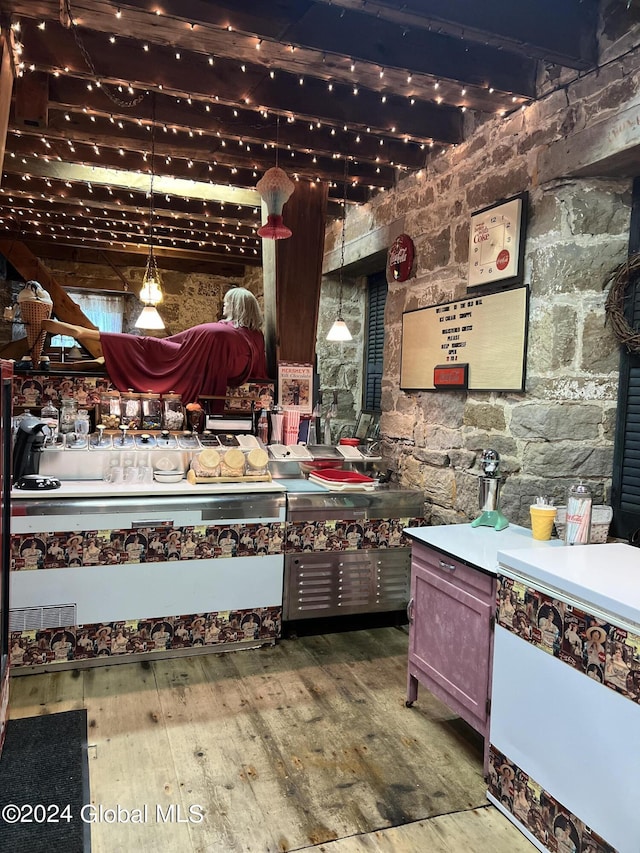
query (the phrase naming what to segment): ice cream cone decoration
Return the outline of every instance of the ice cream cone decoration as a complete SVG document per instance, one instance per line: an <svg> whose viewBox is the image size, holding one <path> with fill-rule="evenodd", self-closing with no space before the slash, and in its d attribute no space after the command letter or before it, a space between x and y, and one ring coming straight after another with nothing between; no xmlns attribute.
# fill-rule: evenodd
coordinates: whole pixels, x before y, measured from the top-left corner
<svg viewBox="0 0 640 853"><path fill-rule="evenodd" d="M28 281L23 289L19 293L17 298L23 323L25 324L27 341L31 352L32 363L34 367L38 366L43 349L46 333L42 328L42 322L51 317L53 306L52 299L46 290L36 281Z"/></svg>

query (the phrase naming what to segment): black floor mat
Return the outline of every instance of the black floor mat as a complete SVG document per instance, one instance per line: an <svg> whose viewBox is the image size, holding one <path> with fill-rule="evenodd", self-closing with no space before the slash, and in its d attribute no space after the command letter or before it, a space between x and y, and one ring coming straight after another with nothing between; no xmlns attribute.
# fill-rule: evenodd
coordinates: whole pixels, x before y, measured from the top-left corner
<svg viewBox="0 0 640 853"><path fill-rule="evenodd" d="M82 821L81 809L89 800L86 711L82 710L11 720L7 724L5 745L0 760L0 853L87 853L90 849L90 826Z"/></svg>

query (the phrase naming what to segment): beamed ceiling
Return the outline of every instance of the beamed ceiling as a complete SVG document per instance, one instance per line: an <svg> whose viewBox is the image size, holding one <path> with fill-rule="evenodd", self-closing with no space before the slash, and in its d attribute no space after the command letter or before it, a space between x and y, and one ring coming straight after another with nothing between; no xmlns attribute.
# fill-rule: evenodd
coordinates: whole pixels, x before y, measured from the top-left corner
<svg viewBox="0 0 640 853"><path fill-rule="evenodd" d="M13 54L20 74L14 87L0 198L3 227L42 256L107 261L116 267L144 263L151 239L163 267L241 275L245 265L261 264L260 199L254 187L265 170L277 163L296 181L329 183L329 215L340 215L342 201L359 204L394 186L403 173L421 168L442 149L462 141L467 119L508 114L534 99L541 62L582 71L595 67L598 0L486 0L315 0L125 0L0 0L4 26L12 25ZM149 197L153 164L153 205Z"/></svg>

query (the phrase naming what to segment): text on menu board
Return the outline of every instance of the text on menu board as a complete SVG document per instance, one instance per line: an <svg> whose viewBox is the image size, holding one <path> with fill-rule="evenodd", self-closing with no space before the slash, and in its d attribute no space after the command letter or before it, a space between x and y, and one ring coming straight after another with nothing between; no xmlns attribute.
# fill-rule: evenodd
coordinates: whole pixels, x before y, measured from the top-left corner
<svg viewBox="0 0 640 853"><path fill-rule="evenodd" d="M477 298L437 307L435 312L439 315L439 321L442 325L441 334L446 340L440 344L440 349L445 352L443 356L446 362L455 362L459 360L460 350L466 346L467 342L464 338L465 333L473 332L473 325L470 321L473 315L473 308L483 304L482 298ZM447 324L457 322L461 324L451 326Z"/></svg>
<svg viewBox="0 0 640 853"><path fill-rule="evenodd" d="M434 389L433 368L446 364L464 363L468 365L468 388L472 390L524 390L524 382L528 302L528 289L525 285L474 298L467 298L406 312L402 316L402 338L400 387L404 389Z"/></svg>

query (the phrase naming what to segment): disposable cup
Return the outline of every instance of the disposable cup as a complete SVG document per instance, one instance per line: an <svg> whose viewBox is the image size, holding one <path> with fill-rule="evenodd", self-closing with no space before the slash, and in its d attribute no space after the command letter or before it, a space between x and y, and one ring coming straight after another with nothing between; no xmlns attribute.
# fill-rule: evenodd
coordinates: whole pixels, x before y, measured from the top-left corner
<svg viewBox="0 0 640 853"><path fill-rule="evenodd" d="M104 481L115 485L122 484L124 477L124 469L120 466L110 466L104 471L103 478Z"/></svg>
<svg viewBox="0 0 640 853"><path fill-rule="evenodd" d="M531 525L533 538L537 540L550 540L556 515L556 507L535 505L530 506Z"/></svg>

